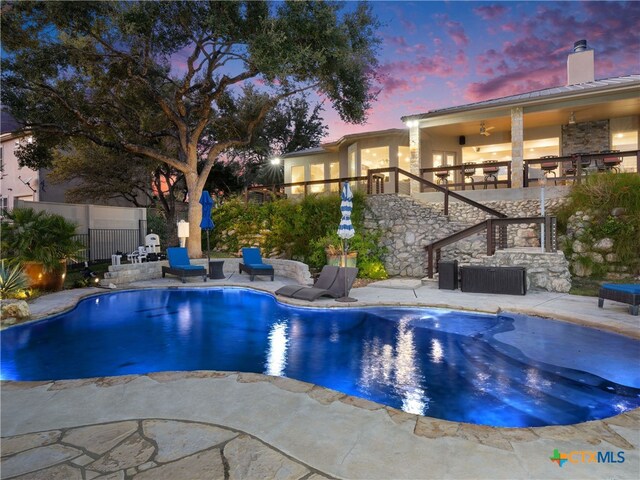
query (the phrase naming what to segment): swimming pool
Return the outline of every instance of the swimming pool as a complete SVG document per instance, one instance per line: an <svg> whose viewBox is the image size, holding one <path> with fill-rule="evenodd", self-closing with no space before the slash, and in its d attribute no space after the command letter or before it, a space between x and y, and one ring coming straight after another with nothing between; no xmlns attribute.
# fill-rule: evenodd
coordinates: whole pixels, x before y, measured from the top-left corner
<svg viewBox="0 0 640 480"><path fill-rule="evenodd" d="M272 295L240 288L179 289L130 290L83 299L73 310L35 323L12 327L0 333L1 349L0 376L6 380L44 380L82 378L180 370L211 370L257 372L303 380L410 412L450 420L497 426L517 427L568 424L608 417L640 406L640 374L635 363L640 356L640 341L566 323L518 315L491 315L437 309L376 307L339 309L295 307L278 302Z"/></svg>

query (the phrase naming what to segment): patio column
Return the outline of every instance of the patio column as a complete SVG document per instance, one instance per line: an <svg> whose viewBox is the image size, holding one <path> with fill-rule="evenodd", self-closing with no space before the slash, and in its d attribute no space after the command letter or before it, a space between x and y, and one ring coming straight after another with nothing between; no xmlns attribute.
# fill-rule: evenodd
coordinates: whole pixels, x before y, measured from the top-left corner
<svg viewBox="0 0 640 480"><path fill-rule="evenodd" d="M511 127L512 163L512 176L511 180L512 184L512 188L523 188L523 158L524 154L523 139L523 107L515 107L511 109Z"/></svg>
<svg viewBox="0 0 640 480"><path fill-rule="evenodd" d="M420 177L420 132L419 123L416 119L407 123L409 127L410 158L410 173ZM410 192L411 194L420 192L420 183L414 180L410 180Z"/></svg>

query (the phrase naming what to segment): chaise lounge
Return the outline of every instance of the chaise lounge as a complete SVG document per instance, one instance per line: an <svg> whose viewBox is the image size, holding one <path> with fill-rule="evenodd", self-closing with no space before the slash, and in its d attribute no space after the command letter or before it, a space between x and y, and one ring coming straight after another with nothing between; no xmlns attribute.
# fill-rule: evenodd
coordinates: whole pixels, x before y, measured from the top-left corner
<svg viewBox="0 0 640 480"><path fill-rule="evenodd" d="M638 316L639 312L640 298L640 284L602 284L599 293L598 307L603 309L603 304L605 299L611 300L623 303L629 304L629 313L632 315Z"/></svg>
<svg viewBox="0 0 640 480"><path fill-rule="evenodd" d="M162 266L162 275L163 279L167 273L180 277L182 283L186 283L186 277L193 277L202 276L205 283L207 279L207 272L204 266L191 265L186 248L178 247L168 247L167 252L169 266Z"/></svg>
<svg viewBox="0 0 640 480"><path fill-rule="evenodd" d="M320 275L313 287L301 285L287 285L276 291L276 295L279 295L302 300L313 301L323 296L335 298L345 297L354 282L358 272L358 268L342 268L335 266L324 266ZM347 277L346 280L346 291L345 288L345 273Z"/></svg>
<svg viewBox="0 0 640 480"><path fill-rule="evenodd" d="M242 249L243 261L244 262L239 264L239 273L245 272L250 275L250 280L253 281L256 275L270 275L272 282L274 279L274 271L273 266L264 263L261 256L259 248L251 247Z"/></svg>

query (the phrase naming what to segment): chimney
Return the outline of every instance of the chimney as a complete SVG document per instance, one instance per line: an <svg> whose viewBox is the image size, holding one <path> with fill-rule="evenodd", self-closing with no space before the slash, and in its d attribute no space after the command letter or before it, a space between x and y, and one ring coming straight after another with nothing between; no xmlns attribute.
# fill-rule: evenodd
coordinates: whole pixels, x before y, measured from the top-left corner
<svg viewBox="0 0 640 480"><path fill-rule="evenodd" d="M567 85L572 85L595 81L594 50L587 48L587 40L580 40L574 43L573 52L570 53L567 59Z"/></svg>

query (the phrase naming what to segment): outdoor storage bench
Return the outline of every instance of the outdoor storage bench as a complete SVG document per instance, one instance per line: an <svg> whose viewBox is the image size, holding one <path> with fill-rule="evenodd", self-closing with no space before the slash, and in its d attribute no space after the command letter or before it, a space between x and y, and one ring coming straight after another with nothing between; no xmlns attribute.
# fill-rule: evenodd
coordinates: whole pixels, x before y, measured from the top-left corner
<svg viewBox="0 0 640 480"><path fill-rule="evenodd" d="M462 292L522 295L526 295L526 269L523 267L503 267L481 266L464 266L460 268L461 284Z"/></svg>

